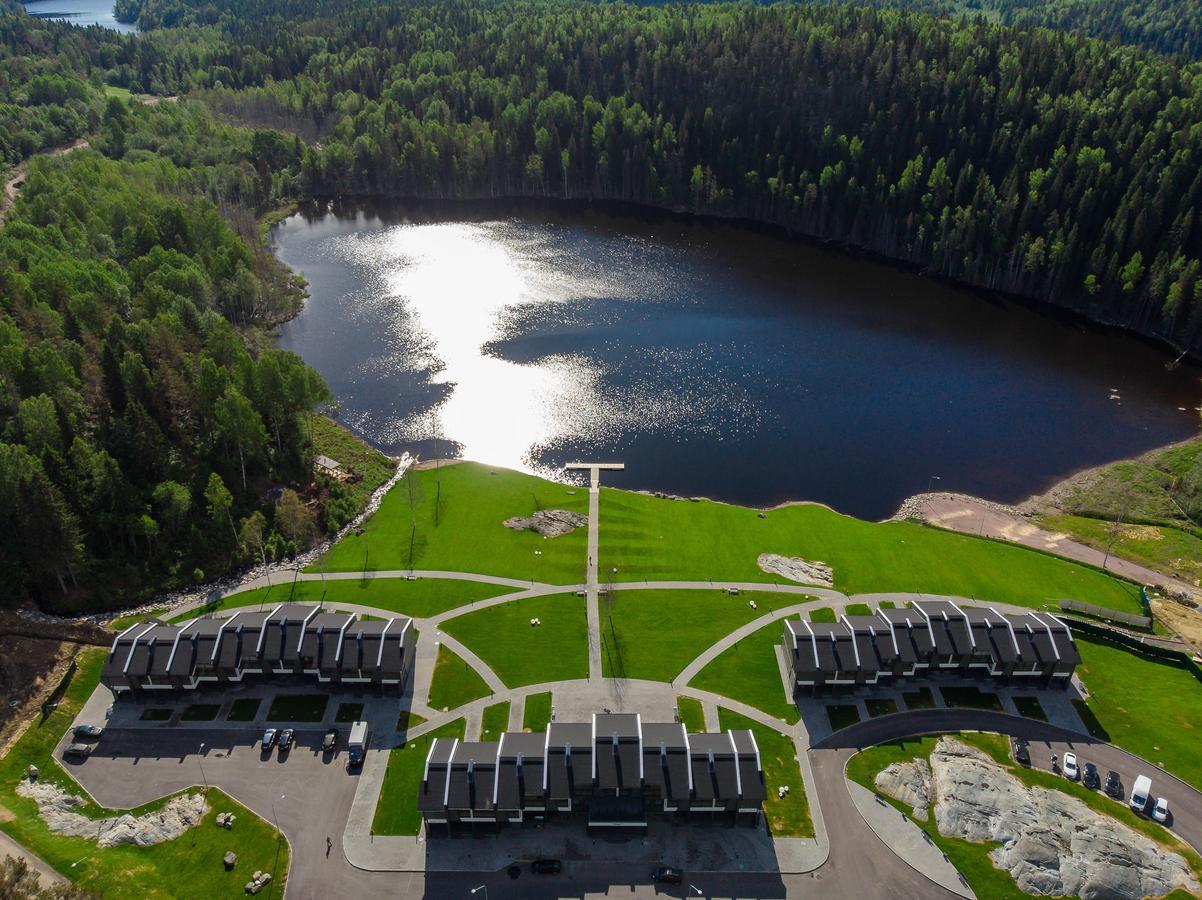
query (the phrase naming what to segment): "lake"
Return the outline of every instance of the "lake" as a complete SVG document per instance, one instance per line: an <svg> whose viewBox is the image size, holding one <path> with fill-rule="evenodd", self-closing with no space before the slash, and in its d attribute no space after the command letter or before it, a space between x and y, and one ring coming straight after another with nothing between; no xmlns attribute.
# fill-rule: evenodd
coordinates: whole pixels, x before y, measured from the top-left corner
<svg viewBox="0 0 1202 900"><path fill-rule="evenodd" d="M98 25L124 33L133 33L137 31L136 25L118 22L113 15L114 5L112 0L35 0L24 4L27 12L31 15L70 23L81 26Z"/></svg>
<svg viewBox="0 0 1202 900"><path fill-rule="evenodd" d="M628 469L605 479L608 484L762 505L793 499L819 500L843 512L874 519L890 516L904 498L932 486L1009 502L1022 499L1080 468L1121 458L1197 433L1200 369L1186 366L1169 371L1167 352L1131 337L1009 300L987 298L863 259L744 229L670 217L557 208L399 205L294 214L272 232L278 258L308 279L311 295L300 315L281 330L280 346L297 352L323 375L338 399L341 421L385 451L463 457L560 478L563 464L579 459L624 461Z"/></svg>

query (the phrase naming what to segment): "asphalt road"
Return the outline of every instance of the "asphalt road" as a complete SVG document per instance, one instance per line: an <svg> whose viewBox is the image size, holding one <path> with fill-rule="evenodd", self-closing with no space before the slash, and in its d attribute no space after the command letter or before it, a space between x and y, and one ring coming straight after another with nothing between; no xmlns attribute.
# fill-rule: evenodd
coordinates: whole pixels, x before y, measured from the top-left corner
<svg viewBox="0 0 1202 900"><path fill-rule="evenodd" d="M1077 753L1082 769L1086 761L1098 765L1103 781L1109 769L1120 773L1126 795L1139 774L1151 776L1153 796L1167 796L1172 816L1170 827L1180 838L1202 853L1202 793L1179 779L1117 747L1049 724L994 712L958 709L931 709L874 718L835 733L815 746L824 750L842 748L852 750L903 737L960 730L990 731L1024 738L1029 741L1033 765L1050 771L1051 754L1056 753L1062 758L1066 750ZM816 749L810 752L812 760L820 750Z"/></svg>

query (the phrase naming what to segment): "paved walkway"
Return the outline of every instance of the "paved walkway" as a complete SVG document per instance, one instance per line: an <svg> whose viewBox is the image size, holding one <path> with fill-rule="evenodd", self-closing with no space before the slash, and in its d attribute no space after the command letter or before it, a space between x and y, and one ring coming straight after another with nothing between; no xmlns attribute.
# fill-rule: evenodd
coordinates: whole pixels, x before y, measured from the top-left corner
<svg viewBox="0 0 1202 900"><path fill-rule="evenodd" d="M28 850L4 832L0 832L0 861L9 856L20 859L24 859L29 867L39 875L41 887L46 890L54 885L68 883L66 879L39 857Z"/></svg>
<svg viewBox="0 0 1202 900"><path fill-rule="evenodd" d="M846 785L856 809L879 839L901 859L936 885L970 900L976 900L976 896L957 869L925 832L908 817L882 798L857 783L846 779Z"/></svg>

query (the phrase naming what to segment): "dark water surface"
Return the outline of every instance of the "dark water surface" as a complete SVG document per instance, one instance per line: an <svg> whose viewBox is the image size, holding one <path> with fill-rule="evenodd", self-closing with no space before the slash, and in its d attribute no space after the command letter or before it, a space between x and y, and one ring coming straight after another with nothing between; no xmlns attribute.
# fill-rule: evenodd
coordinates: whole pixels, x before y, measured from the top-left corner
<svg viewBox="0 0 1202 900"><path fill-rule="evenodd" d="M384 450L469 458L552 475L573 459L624 460L628 469L606 483L765 505L789 499L815 499L864 518L885 518L907 496L934 486L1006 501L1019 500L1084 466L1110 461L1189 436L1198 425L1199 368L1166 369L1168 354L1135 339L1011 302L995 301L867 261L728 226L587 212L396 207L292 217L274 231L278 256L310 281L311 299L279 340L321 372L338 398L343 422Z"/></svg>
<svg viewBox="0 0 1202 900"><path fill-rule="evenodd" d="M24 4L27 12L31 15L65 22L81 26L99 25L123 33L132 33L138 31L135 25L118 22L114 16L114 0L35 0Z"/></svg>

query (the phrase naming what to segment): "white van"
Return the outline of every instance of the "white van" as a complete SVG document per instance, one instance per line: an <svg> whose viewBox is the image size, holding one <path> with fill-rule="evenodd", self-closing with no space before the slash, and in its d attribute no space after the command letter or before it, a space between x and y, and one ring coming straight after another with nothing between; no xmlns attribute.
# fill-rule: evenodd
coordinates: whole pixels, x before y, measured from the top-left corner
<svg viewBox="0 0 1202 900"><path fill-rule="evenodd" d="M1138 812L1143 812L1147 805L1151 796L1151 781L1149 777L1144 775L1139 775L1135 780L1130 797L1129 804L1131 808Z"/></svg>
<svg viewBox="0 0 1202 900"><path fill-rule="evenodd" d="M367 722L357 721L352 724L348 744L348 764L353 768L363 763L368 743L369 731Z"/></svg>

